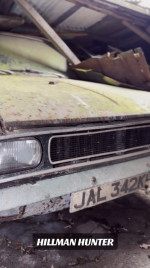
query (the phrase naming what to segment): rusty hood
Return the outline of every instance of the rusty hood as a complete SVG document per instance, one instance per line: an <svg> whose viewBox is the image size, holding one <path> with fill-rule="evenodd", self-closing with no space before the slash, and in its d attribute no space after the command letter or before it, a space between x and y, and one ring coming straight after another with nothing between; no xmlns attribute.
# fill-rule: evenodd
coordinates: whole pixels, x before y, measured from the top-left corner
<svg viewBox="0 0 150 268"><path fill-rule="evenodd" d="M116 118L139 115L150 115L150 93L148 92L140 91L93 83L67 79L56 79L48 77L30 76L12 76L7 75L3 76L0 76L0 115L6 125L46 125L73 122L99 121L102 119Z"/></svg>

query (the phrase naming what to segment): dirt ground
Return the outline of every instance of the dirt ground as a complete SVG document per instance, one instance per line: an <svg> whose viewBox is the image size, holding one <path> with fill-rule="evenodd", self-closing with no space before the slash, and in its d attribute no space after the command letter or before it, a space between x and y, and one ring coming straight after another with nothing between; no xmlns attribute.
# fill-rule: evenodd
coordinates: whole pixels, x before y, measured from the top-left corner
<svg viewBox="0 0 150 268"><path fill-rule="evenodd" d="M33 217L18 221L3 223L0 226L0 268L31 268L65 268L70 267L97 268L143 268L141 267L150 268L150 199L141 192L110 202L106 203L90 209L73 214L69 214L68 210L52 214ZM100 233L117 232L119 239L119 245L117 250L111 250L107 251L101 250L73 250L62 251L55 250L37 251L32 248L32 234L37 232L42 233L64 232L79 233Z"/></svg>

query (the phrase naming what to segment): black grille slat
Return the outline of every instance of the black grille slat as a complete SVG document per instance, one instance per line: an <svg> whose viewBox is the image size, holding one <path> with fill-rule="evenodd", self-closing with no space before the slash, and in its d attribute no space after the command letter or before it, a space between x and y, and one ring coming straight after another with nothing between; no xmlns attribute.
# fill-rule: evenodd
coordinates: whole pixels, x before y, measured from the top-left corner
<svg viewBox="0 0 150 268"><path fill-rule="evenodd" d="M90 133L71 135L61 136L52 137L50 145L50 158L53 163L58 162L81 158L90 157L97 155L108 153L121 151L130 149L134 149L137 147L146 146L150 144L150 126L146 127L132 128L125 129L121 129L113 131L111 130L107 132Z"/></svg>

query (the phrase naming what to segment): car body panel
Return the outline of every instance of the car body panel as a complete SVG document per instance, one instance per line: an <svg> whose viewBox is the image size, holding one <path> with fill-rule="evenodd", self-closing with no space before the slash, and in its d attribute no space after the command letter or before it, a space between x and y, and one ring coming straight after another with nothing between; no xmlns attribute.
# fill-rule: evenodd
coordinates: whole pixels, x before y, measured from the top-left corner
<svg viewBox="0 0 150 268"><path fill-rule="evenodd" d="M67 79L55 79L50 77L20 76L15 75L11 76L5 75L0 77L0 81L1 85L0 90L0 115L5 123L24 124L44 124L66 122L72 120L80 122L85 119L89 119L93 122L95 117L99 119L112 117L134 115L144 115L150 113L150 94L146 92L121 88L100 84L78 81Z"/></svg>
<svg viewBox="0 0 150 268"><path fill-rule="evenodd" d="M6 210L13 209L20 206L24 206L41 201L53 199L53 198L62 196L67 195L73 192L80 191L91 187L109 183L125 178L133 177L139 174L148 173L150 172L150 168L148 164L150 164L150 156L123 162L123 163L110 164L109 166L99 167L71 174L50 178L49 179L48 173L43 180L38 181L34 184L29 182L25 184L0 189L1 202L0 203L0 211ZM96 183L93 182L93 177L97 178L96 179Z"/></svg>

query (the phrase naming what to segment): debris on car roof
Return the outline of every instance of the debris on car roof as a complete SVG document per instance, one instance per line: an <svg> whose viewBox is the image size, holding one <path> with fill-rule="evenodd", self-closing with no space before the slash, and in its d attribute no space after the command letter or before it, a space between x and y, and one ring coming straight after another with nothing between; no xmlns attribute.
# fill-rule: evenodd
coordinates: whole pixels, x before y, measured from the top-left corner
<svg viewBox="0 0 150 268"><path fill-rule="evenodd" d="M137 88L146 90L150 90L150 71L143 52L141 48L137 48L137 49L124 52L120 53L108 53L101 57L94 58L90 58L82 62L74 67L77 72L82 79L83 75L85 79L88 75L88 79L94 82L101 82L100 79L97 81L98 77L101 77L105 83L113 84L118 85L129 87ZM92 75L90 74L92 70ZM110 80L110 78L115 80Z"/></svg>

